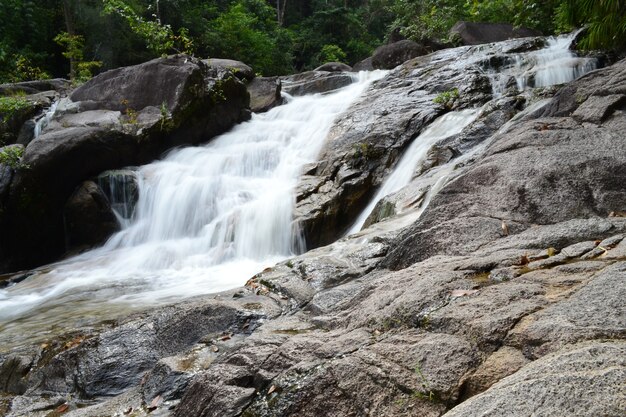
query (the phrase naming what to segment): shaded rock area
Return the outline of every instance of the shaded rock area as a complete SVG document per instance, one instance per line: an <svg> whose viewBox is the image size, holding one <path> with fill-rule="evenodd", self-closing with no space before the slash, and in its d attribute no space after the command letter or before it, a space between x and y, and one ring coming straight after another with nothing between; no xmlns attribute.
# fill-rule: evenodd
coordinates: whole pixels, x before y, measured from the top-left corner
<svg viewBox="0 0 626 417"><path fill-rule="evenodd" d="M464 45L475 45L503 41L514 38L533 37L543 35L538 31L522 27L515 27L511 24L499 23L487 23L459 21L450 30L450 39L454 42L458 42Z"/></svg>
<svg viewBox="0 0 626 417"><path fill-rule="evenodd" d="M300 184L296 211L309 239L318 244L334 239L348 225L396 163L405 147L434 119L450 109L433 100L442 92L460 89L452 108L482 107L478 118L455 136L439 140L416 169L415 179L400 193L429 195L400 214L385 216L358 233L280 263L253 276L244 287L156 309L95 328L80 329L33 346L23 346L0 354L0 408L9 416L47 417L61 407L68 416L118 415L191 417L226 416L515 416L520 415L621 416L626 406L626 285L626 154L622 132L626 129L625 84L626 60L591 73L559 90L553 97L521 109L538 98L512 91L484 106L493 96L482 66L491 56L462 61L472 48L464 47L413 59L378 81L347 113L337 120L320 161L309 167ZM434 172L445 179L435 193ZM502 51L495 45L490 53L495 57ZM507 43L506 48L521 46L522 42Z"/></svg>
<svg viewBox="0 0 626 417"><path fill-rule="evenodd" d="M115 232L119 230L120 226L107 198L98 185L92 181L84 181L70 197L64 207L64 218L67 250L73 251L91 247L102 244Z"/></svg>
<svg viewBox="0 0 626 417"><path fill-rule="evenodd" d="M69 97L60 101L54 116L41 135L27 145L21 162L29 169L18 169L12 179L5 212L0 217L0 224L4 224L0 244L0 258L11 258L12 268L42 263L55 259L64 252L66 238L63 223L63 209L67 200L81 182L93 177L106 170L147 163L157 158L165 151L177 146L201 143L225 131L234 124L249 118L249 98L245 86L232 71L254 76L245 64L217 61L215 68L191 56L177 55L156 59L136 66L114 69L98 75L72 92Z"/></svg>
<svg viewBox="0 0 626 417"><path fill-rule="evenodd" d="M282 91L294 96L299 96L303 95L328 92L351 84L353 81L352 75L345 73L341 73L326 71L309 71L298 74L281 77L282 87Z"/></svg>

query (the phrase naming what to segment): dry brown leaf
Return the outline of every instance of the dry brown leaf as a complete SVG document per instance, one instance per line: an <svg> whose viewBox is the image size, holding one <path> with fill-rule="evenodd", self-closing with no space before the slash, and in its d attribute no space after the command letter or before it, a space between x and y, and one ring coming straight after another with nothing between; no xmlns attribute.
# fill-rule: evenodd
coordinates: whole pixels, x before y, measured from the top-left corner
<svg viewBox="0 0 626 417"><path fill-rule="evenodd" d="M159 396L154 397L150 404L147 408L150 410L156 409L163 401L163 400L162 396L158 395Z"/></svg>
<svg viewBox="0 0 626 417"><path fill-rule="evenodd" d="M276 386L274 385L272 385L269 389L267 393L269 395L273 393L276 389Z"/></svg>
<svg viewBox="0 0 626 417"><path fill-rule="evenodd" d="M459 289L451 291L451 295L453 297L460 297L472 295L478 293L478 290L466 290Z"/></svg>
<svg viewBox="0 0 626 417"><path fill-rule="evenodd" d="M59 406L55 409L55 412L60 413L64 413L69 410L69 405L66 403L63 404Z"/></svg>

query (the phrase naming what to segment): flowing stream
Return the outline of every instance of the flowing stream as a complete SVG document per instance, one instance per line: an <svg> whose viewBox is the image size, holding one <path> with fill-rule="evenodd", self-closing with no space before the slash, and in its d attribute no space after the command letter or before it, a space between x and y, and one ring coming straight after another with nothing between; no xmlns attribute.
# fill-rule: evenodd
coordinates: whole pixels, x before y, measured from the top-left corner
<svg viewBox="0 0 626 417"><path fill-rule="evenodd" d="M190 147L172 151L163 160L141 167L137 172L139 198L130 222L102 247L73 258L42 268L23 282L0 291L0 337L3 349L31 339L34 333L40 340L57 331L118 317L146 307L197 295L217 292L242 285L257 272L303 249L299 231L292 222L295 186L304 165L315 161L334 120L376 79L385 75L381 70L369 73L360 73L353 84L334 93L293 98L287 104L258 115L202 147Z"/></svg>

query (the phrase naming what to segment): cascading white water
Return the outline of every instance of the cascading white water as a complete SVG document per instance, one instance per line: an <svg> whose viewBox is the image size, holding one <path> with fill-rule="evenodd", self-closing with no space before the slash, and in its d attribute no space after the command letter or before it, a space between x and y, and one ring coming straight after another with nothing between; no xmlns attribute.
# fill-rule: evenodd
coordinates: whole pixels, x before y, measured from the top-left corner
<svg viewBox="0 0 626 417"><path fill-rule="evenodd" d="M539 50L510 56L511 64L497 71L493 70L489 71L494 96L499 97L505 92L509 79L514 78L519 92L532 88L545 87L572 81L593 70L597 67L596 59L577 57L569 48L579 31L570 34L549 38L546 47ZM440 140L458 133L478 116L480 109L470 109L459 112L449 113L437 119L420 135L412 143L394 170L348 231L347 235L359 232L378 202L386 196L398 191L410 182L417 166L425 157L430 147ZM453 169L454 163L438 170L433 184L421 205L418 216L427 206L432 198L446 183ZM485 59L484 55L477 53L479 59ZM474 155L473 150L467 156Z"/></svg>
<svg viewBox="0 0 626 417"><path fill-rule="evenodd" d="M461 132L463 128L475 120L480 110L474 109L468 109L460 111L447 113L437 119L428 126L411 144L393 171L380 188L374 197L360 215L348 232L349 235L360 231L372 211L378 202L384 197L399 190L410 182L414 175L415 170L419 163L424 161L430 148L438 141Z"/></svg>
<svg viewBox="0 0 626 417"><path fill-rule="evenodd" d="M531 88L547 87L572 81L597 68L597 60L593 58L579 57L569 49L571 44L579 32L574 32L569 34L548 38L546 46L539 50L510 55L511 63L497 71L490 71L494 95L499 96L505 92L510 77L514 78L518 91L522 91Z"/></svg>
<svg viewBox="0 0 626 417"><path fill-rule="evenodd" d="M52 103L50 107L43 116L39 118L36 122L33 133L33 137L36 138L40 135L43 130L48 124L54 115L56 111L59 101L57 100Z"/></svg>
<svg viewBox="0 0 626 417"><path fill-rule="evenodd" d="M376 79L385 75L382 71L359 74L355 83L334 93L293 98L289 102L236 127L205 146L185 148L173 151L163 160L141 167L137 173L139 180L139 199L130 225L112 237L103 247L54 265L14 286L0 291L0 335L13 332L13 337L81 317L87 323L96 318L117 316L138 307L163 303L174 299L215 292L239 286L256 273L291 255L299 235L293 224L294 189L303 166L315 161L334 120Z"/></svg>

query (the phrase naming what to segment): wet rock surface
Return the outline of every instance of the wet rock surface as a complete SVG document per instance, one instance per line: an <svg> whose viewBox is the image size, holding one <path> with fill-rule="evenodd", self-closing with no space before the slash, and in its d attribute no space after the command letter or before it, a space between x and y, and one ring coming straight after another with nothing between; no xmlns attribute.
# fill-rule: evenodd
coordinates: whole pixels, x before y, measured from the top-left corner
<svg viewBox="0 0 626 417"><path fill-rule="evenodd" d="M45 416L68 401L68 415L87 416L123 414L176 416L371 416L595 415L620 416L624 408L626 309L623 281L626 277L625 156L623 132L626 116L621 99L609 96L623 94L625 60L564 87L543 107L507 124L525 104L526 97L507 96L483 109L483 115L456 136L437 143L408 188L432 190L430 173L449 168L447 180L428 202L376 222L360 232L291 259L257 274L242 288L161 308L97 328L81 329L38 346L19 348L1 355L0 384L9 394L7 416ZM461 48L411 60L380 81L336 123L320 162L309 168L301 183L296 210L310 241L319 244L337 237L397 161L403 149L430 122L449 109L432 101L439 93L457 87L461 90L454 108L478 107L491 99L491 90L475 61L459 66L459 57L471 48Z"/></svg>

